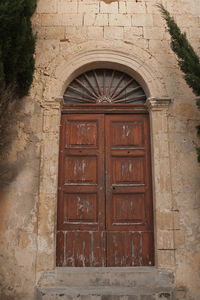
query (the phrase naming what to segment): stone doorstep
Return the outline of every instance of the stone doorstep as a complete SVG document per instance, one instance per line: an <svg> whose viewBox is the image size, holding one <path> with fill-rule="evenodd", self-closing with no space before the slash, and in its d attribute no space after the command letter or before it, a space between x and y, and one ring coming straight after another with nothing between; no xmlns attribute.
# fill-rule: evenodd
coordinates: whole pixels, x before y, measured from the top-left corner
<svg viewBox="0 0 200 300"><path fill-rule="evenodd" d="M37 300L175 300L174 290L170 289L166 289L159 292L153 291L153 289L150 290L144 289L143 290L134 288L114 287L87 287L83 288L77 287L47 287L45 288L39 288L37 291Z"/></svg>
<svg viewBox="0 0 200 300"><path fill-rule="evenodd" d="M57 268L53 271L43 273L38 283L38 286L45 287L57 286L70 287L74 286L81 287L91 286L97 287L112 286L116 287L118 286L122 287L141 288L149 288L154 287L155 289L164 288L174 288L174 278L173 273L165 270L160 270L153 267L133 267L119 268L115 267L113 268Z"/></svg>
<svg viewBox="0 0 200 300"><path fill-rule="evenodd" d="M57 268L53 271L43 273L38 283L36 290L36 300L174 300L174 290L175 290L173 273L165 270L160 270L153 267L136 267L118 268Z"/></svg>

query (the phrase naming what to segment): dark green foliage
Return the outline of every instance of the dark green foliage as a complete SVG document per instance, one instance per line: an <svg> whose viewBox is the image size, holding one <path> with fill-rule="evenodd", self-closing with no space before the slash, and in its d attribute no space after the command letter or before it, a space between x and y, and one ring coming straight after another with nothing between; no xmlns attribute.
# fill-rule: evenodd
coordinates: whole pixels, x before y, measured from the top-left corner
<svg viewBox="0 0 200 300"><path fill-rule="evenodd" d="M200 110L200 98L199 98L196 100L196 104L199 110ZM197 128L197 132L200 137L200 125L199 125L195 128Z"/></svg>
<svg viewBox="0 0 200 300"><path fill-rule="evenodd" d="M200 99L199 97L196 101L196 104L200 110Z"/></svg>
<svg viewBox="0 0 200 300"><path fill-rule="evenodd" d="M35 48L35 37L33 36L30 18L35 10L36 4L36 0L1 0L0 3L0 90L15 84L17 96L21 97L27 95L31 84L34 70L34 58L33 56Z"/></svg>
<svg viewBox="0 0 200 300"><path fill-rule="evenodd" d="M15 134L15 122L16 112L20 109L22 102L18 99L26 95L27 95L32 82L34 67L35 38L32 33L31 23L30 19L35 10L36 4L36 0L0 0L0 188L10 183L17 174L18 167L18 161L16 163L9 163L7 160L7 154L12 143L12 139Z"/></svg>
<svg viewBox="0 0 200 300"><path fill-rule="evenodd" d="M197 153L197 159L200 164L200 147L196 147Z"/></svg>
<svg viewBox="0 0 200 300"><path fill-rule="evenodd" d="M185 76L185 79L188 85L192 88L195 95L200 96L200 59L188 41L188 40L185 33L182 33L180 29L176 23L173 17L171 17L168 11L164 8L162 4L159 4L158 6L167 24L168 30L171 36L171 46L172 50L176 53L178 59L178 63L180 67L180 69L184 72Z"/></svg>
<svg viewBox="0 0 200 300"><path fill-rule="evenodd" d="M200 164L200 147L195 148L197 149L197 155L198 161ZM200 98L198 98L196 102L198 108L200 109ZM200 125L199 125L195 128L197 128L197 132L200 137Z"/></svg>
<svg viewBox="0 0 200 300"><path fill-rule="evenodd" d="M3 86L4 80L4 70L3 65L2 54L1 47L0 49L0 87Z"/></svg>
<svg viewBox="0 0 200 300"><path fill-rule="evenodd" d="M191 87L193 91L196 96L200 96L200 59L188 41L187 36L186 38L186 33L182 33L180 29L176 23L173 17L171 17L169 13L162 4L157 4L167 24L168 30L171 36L171 46L172 50L176 53L178 59L178 63L180 68L183 72L185 74L184 77L189 87ZM200 164L200 147L196 147L197 153L197 159ZM200 109L200 98L198 98L196 102L198 109ZM200 135L200 124L197 128L198 135Z"/></svg>

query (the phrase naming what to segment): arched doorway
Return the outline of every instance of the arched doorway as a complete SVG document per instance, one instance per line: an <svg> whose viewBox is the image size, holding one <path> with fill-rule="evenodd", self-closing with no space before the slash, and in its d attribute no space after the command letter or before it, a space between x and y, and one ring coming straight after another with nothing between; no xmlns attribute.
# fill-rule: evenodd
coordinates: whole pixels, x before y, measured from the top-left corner
<svg viewBox="0 0 200 300"><path fill-rule="evenodd" d="M154 266L153 218L150 152L149 122L148 113L145 105L146 97L143 89L134 78L123 72L109 69L97 69L83 73L73 80L67 88L64 94L65 104L62 113L60 147L57 237L57 266L72 266L76 267L83 266L97 267L108 266Z"/></svg>

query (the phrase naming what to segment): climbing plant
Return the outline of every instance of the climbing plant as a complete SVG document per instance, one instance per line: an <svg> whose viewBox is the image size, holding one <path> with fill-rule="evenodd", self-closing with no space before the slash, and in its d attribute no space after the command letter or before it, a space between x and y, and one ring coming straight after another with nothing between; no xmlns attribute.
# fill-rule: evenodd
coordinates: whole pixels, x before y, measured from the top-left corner
<svg viewBox="0 0 200 300"><path fill-rule="evenodd" d="M186 33L182 33L180 29L174 19L170 14L164 7L161 3L157 5L161 12L163 17L166 22L168 31L171 37L171 48L177 56L178 64L181 70L183 71L185 80L189 87L191 87L194 93L197 97L196 103L199 110L200 108L200 94L200 59L189 42L187 38ZM198 162L200 162L200 147L197 147ZM197 128L197 132L200 137L200 124Z"/></svg>

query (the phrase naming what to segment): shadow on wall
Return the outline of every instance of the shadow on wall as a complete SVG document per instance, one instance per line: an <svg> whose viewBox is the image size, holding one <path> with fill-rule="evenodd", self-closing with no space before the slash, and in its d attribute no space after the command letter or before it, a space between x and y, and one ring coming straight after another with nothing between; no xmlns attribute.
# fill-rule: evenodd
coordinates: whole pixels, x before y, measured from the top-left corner
<svg viewBox="0 0 200 300"><path fill-rule="evenodd" d="M30 155L36 152L36 144L38 141L37 135L34 134L31 130L31 115L35 113L37 117L37 109L35 108L36 104L33 104L31 98L27 97L20 99L13 97L12 90L8 90L0 97L12 97L13 100L9 102L9 104L3 112L0 112L0 189L3 190L7 188L15 179L19 173L25 165L25 162L31 160L32 156ZM27 106L35 107L32 112L28 112L25 108Z"/></svg>
<svg viewBox="0 0 200 300"><path fill-rule="evenodd" d="M17 160L10 162L8 158L9 153L12 147L12 143L17 135L16 124L17 119L17 115L21 108L23 101L18 99L15 95L14 89L13 87L9 87L5 89L0 93L1 102L0 113L0 187L1 189L11 183L17 175L19 169L21 168L22 164L19 160Z"/></svg>
<svg viewBox="0 0 200 300"><path fill-rule="evenodd" d="M120 1L118 0L103 0L105 3L110 4L110 3Z"/></svg>

